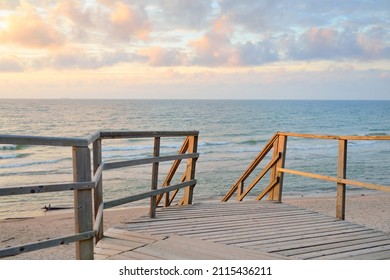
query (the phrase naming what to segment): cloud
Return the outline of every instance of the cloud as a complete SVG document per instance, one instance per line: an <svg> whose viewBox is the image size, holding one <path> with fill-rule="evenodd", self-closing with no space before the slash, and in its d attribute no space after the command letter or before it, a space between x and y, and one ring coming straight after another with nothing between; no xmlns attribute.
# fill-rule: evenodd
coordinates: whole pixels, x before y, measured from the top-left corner
<svg viewBox="0 0 390 280"><path fill-rule="evenodd" d="M211 30L207 32L200 38L196 40L191 41L190 45L194 50L194 56L193 63L196 65L217 66L226 65L238 65L239 61L237 50L233 46L231 42L230 37L232 34L233 30L230 24L228 17L225 16L215 21L213 25Z"/></svg>
<svg viewBox="0 0 390 280"><path fill-rule="evenodd" d="M118 1L112 8L109 21L110 25L108 26L109 30L109 35L115 38L122 40L130 40L133 36L141 40L147 40L151 31L151 26L146 13L139 7L132 7L127 4L123 2Z"/></svg>
<svg viewBox="0 0 390 280"><path fill-rule="evenodd" d="M238 1L232 0L226 0L224 1L219 1L220 10L223 15L229 15L233 24L237 24L242 26L251 31L260 32L275 25L275 18L279 17L281 13L284 13L284 9L278 8L284 5L283 1L264 1L242 0Z"/></svg>
<svg viewBox="0 0 390 280"><path fill-rule="evenodd" d="M19 6L19 1L17 0L1 0L0 3L0 10L10 10L14 9Z"/></svg>
<svg viewBox="0 0 390 280"><path fill-rule="evenodd" d="M103 67L107 67L115 65L121 63L135 60L138 57L121 50L101 52L88 52L82 48L76 47L68 47L63 49L50 52L45 56L35 60L33 64L34 68L41 69L54 69L58 70L71 69L98 69Z"/></svg>
<svg viewBox="0 0 390 280"><path fill-rule="evenodd" d="M261 65L270 62L277 61L279 60L279 56L277 48L275 48L274 44L270 41L266 40L262 40L255 44L251 42L247 42L239 47L238 52L239 50L240 65L245 66Z"/></svg>
<svg viewBox="0 0 390 280"><path fill-rule="evenodd" d="M0 42L4 44L15 44L30 48L55 48L64 44L64 37L54 28L39 15L34 11L30 9L29 11L25 11L19 14L20 13L13 14L7 17L6 22L7 27L2 31L0 31Z"/></svg>
<svg viewBox="0 0 390 280"><path fill-rule="evenodd" d="M372 26L363 32L359 32L356 39L357 43L361 49L363 54L367 58L390 58L390 35L388 31L381 26Z"/></svg>
<svg viewBox="0 0 390 280"><path fill-rule="evenodd" d="M0 57L0 72L21 72L23 71L23 67L16 58L12 57Z"/></svg>
<svg viewBox="0 0 390 280"><path fill-rule="evenodd" d="M37 65L38 69L52 67L56 69L77 68L93 69L121 63L141 62L153 66L251 67L274 62L294 62L318 60L356 60L361 61L390 59L390 38L388 16L389 1L359 1L359 5L352 5L350 1L331 0L327 1L296 1L282 0L278 1L226 0L153 0L149 1L135 0L118 0L66 1L44 0L14 1L3 0L0 4L5 10L0 15L0 39L3 55L22 57L15 52L25 51L23 66Z"/></svg>
<svg viewBox="0 0 390 280"><path fill-rule="evenodd" d="M213 1L207 0L185 0L187 1L179 0L160 0L159 3L163 11L164 15L164 19L169 22L174 24L178 29L185 28L198 29L203 28L211 21L213 13L213 9L212 5Z"/></svg>
<svg viewBox="0 0 390 280"><path fill-rule="evenodd" d="M194 58L193 63L197 65L210 66L253 66L260 65L279 60L279 51L274 38L266 36L256 41L247 40L243 42L239 41L234 43L233 38L238 36L235 27L228 16L224 16L215 21L211 29L200 38L191 42L190 44L194 49Z"/></svg>
<svg viewBox="0 0 390 280"><path fill-rule="evenodd" d="M243 35L247 38L247 42L242 42L239 51L244 64L250 65L251 60L253 64L262 63L255 58L263 56L268 57L270 61L275 61L277 54L281 60L287 59L291 60L318 59L384 59L389 58L390 38L388 18L390 5L388 1L359 1L359 5L352 4L351 1L291 1L283 0L277 1L225 0L218 2L222 15L228 15L231 25L235 28L236 37ZM255 56L256 51L259 55Z"/></svg>
<svg viewBox="0 0 390 280"><path fill-rule="evenodd" d="M68 18L71 22L79 27L89 27L94 25L93 19L95 10L94 12L91 8L84 8L80 1L70 0L72 1L60 1L54 10L56 15L59 16Z"/></svg>
<svg viewBox="0 0 390 280"><path fill-rule="evenodd" d="M334 57L335 55L339 56L342 50L342 46L340 44L340 35L338 31L333 29L327 28L318 28L314 27L307 30L297 39L296 44L293 48L295 52L293 55L294 58L311 59L321 59Z"/></svg>
<svg viewBox="0 0 390 280"><path fill-rule="evenodd" d="M157 46L153 47L151 47L143 49L139 52L140 55L147 58L147 61L149 65L154 66L177 66L186 65L188 59L186 54L183 53L178 50L173 49L167 50Z"/></svg>
<svg viewBox="0 0 390 280"><path fill-rule="evenodd" d="M386 38L377 34L375 37L373 30L370 29L363 32L356 31L350 29L338 30L330 28L318 28L314 27L307 30L293 41L290 42L290 45L287 51L290 59L304 60L307 59L359 59L364 60L369 58L372 59L386 59L390 58L390 45L386 42Z"/></svg>

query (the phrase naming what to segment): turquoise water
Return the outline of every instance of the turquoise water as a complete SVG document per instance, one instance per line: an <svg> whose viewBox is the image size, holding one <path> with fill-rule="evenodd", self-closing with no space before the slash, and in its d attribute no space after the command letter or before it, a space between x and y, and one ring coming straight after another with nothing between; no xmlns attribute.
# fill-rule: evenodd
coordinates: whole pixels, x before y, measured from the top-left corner
<svg viewBox="0 0 390 280"><path fill-rule="evenodd" d="M390 101L311 101L271 100L67 100L0 100L0 134L83 137L96 130L196 130L200 132L198 149L200 157L197 163L197 175L198 183L193 200L221 198L276 131L322 134L349 135L390 135ZM0 187L49 182L72 181L71 148L35 146L0 145ZM390 185L390 141L349 141L348 178L386 185ZM287 168L335 176L337 172L337 141L289 139L286 163ZM109 171L104 174L106 200L149 189L150 181L150 165ZM0 217L35 215L42 212L41 207L48 204L63 206L72 205L72 193L15 196L0 198ZM103 158L107 161L151 156L153 142L149 139L123 139L103 142ZM335 184L306 179L288 174L285 179L284 195L335 194ZM182 144L169 139L162 142L162 153L176 152ZM352 192L362 192L360 188L350 187ZM169 167L162 165L161 171Z"/></svg>

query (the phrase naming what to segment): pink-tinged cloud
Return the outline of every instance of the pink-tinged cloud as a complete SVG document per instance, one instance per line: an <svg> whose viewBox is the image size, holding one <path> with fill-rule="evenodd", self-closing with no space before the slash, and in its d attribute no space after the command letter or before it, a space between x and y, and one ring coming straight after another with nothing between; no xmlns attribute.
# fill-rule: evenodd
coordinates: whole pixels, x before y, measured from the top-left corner
<svg viewBox="0 0 390 280"><path fill-rule="evenodd" d="M374 58L376 57L380 57L382 53L385 48L385 46L383 41L377 38L371 38L366 35L360 32L357 36L357 41L364 54L368 57Z"/></svg>
<svg viewBox="0 0 390 280"><path fill-rule="evenodd" d="M235 65L239 64L239 57L237 51L233 46L230 39L233 31L232 27L230 24L228 17L224 16L214 22L211 30L205 33L205 35L198 39L190 42L190 46L194 49L195 55L194 59L194 63L200 65L214 66L229 65Z"/></svg>
<svg viewBox="0 0 390 280"><path fill-rule="evenodd" d="M334 46L337 41L338 33L337 31L329 28L318 28L314 27L305 32L305 36L310 46L314 48L321 48L322 46L326 47L330 47Z"/></svg>
<svg viewBox="0 0 390 280"><path fill-rule="evenodd" d="M339 43L339 33L335 30L328 28L319 28L313 27L304 32L298 40L297 48L299 49L299 53L309 58L322 58L331 57L338 53Z"/></svg>
<svg viewBox="0 0 390 280"><path fill-rule="evenodd" d="M147 60L149 65L154 66L177 66L186 65L188 59L186 54L183 53L178 50L166 50L160 47L156 46L155 47L151 47L143 49L139 52L139 55L146 57Z"/></svg>
<svg viewBox="0 0 390 280"><path fill-rule="evenodd" d="M73 1L60 1L57 5L56 9L55 10L56 15L65 17L67 18L75 24L82 27L87 26L92 26L93 24L93 11L90 9L83 9L82 5L81 5L80 1L76 1L72 0Z"/></svg>
<svg viewBox="0 0 390 280"><path fill-rule="evenodd" d="M33 12L29 11L22 14L18 14L10 15L7 19L7 28L0 32L0 42L4 44L15 44L30 48L55 48L64 44L64 39L62 35L48 23L43 20L40 16Z"/></svg>
<svg viewBox="0 0 390 280"><path fill-rule="evenodd" d="M314 28L309 29L294 41L290 40L289 44L286 49L290 58L295 59L327 59L350 58L366 59L367 58L386 58L390 57L390 48L385 35L380 32L374 36L375 32L369 30L365 32L361 32L351 29L336 30L331 28Z"/></svg>
<svg viewBox="0 0 390 280"><path fill-rule="evenodd" d="M147 40L151 31L151 26L146 14L139 8L133 8L126 4L122 2L116 2L112 9L110 16L110 34L118 39L125 40L132 39L130 38L134 37L141 40Z"/></svg>

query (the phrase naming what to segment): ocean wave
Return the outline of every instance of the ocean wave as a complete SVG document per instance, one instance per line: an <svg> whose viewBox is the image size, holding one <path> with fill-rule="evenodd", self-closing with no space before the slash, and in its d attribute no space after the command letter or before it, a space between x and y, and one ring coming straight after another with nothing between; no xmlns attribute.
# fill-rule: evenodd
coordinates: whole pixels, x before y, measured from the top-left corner
<svg viewBox="0 0 390 280"><path fill-rule="evenodd" d="M218 142L202 142L197 145L200 146L217 146L228 145L232 143L230 142L224 141L220 141Z"/></svg>
<svg viewBox="0 0 390 280"><path fill-rule="evenodd" d="M325 150L337 150L337 146L338 147L336 142L332 143L326 144L319 144L315 145L311 144L303 145L305 144L297 144L289 146L288 146L287 150L294 151L294 150L299 151L306 151Z"/></svg>
<svg viewBox="0 0 390 280"><path fill-rule="evenodd" d="M31 154L7 154L1 155L0 153L0 159L8 159L19 158L23 158L28 156Z"/></svg>
<svg viewBox="0 0 390 280"><path fill-rule="evenodd" d="M28 162L18 163L10 164L0 165L0 169L13 168L17 168L31 166L38 165L51 164L55 164L63 161L70 160L72 159L70 158L60 158L62 159L48 160L44 161Z"/></svg>
<svg viewBox="0 0 390 280"><path fill-rule="evenodd" d="M25 145L15 145L12 144L8 145L0 145L0 150L4 150L2 151L9 150L20 150L26 147Z"/></svg>
<svg viewBox="0 0 390 280"><path fill-rule="evenodd" d="M243 145L258 145L266 142L262 140L256 140L250 139L252 140L246 140L238 143L238 144Z"/></svg>
<svg viewBox="0 0 390 280"><path fill-rule="evenodd" d="M111 154L109 155L105 154L104 156L103 154L103 159L108 161L116 159L130 159L128 160L140 159L148 157L151 157L151 154Z"/></svg>
<svg viewBox="0 0 390 280"><path fill-rule="evenodd" d="M376 144L377 142L373 140L361 140L357 141L348 141L348 145L355 146L368 146Z"/></svg>
<svg viewBox="0 0 390 280"><path fill-rule="evenodd" d="M379 132L373 132L375 133L370 133L364 135L366 136L387 136L388 134L387 133Z"/></svg>

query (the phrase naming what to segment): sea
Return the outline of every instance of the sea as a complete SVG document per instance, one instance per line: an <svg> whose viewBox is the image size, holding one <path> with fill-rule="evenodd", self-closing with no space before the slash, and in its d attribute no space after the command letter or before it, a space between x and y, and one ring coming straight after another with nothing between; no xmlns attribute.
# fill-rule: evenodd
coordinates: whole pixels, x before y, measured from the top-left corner
<svg viewBox="0 0 390 280"><path fill-rule="evenodd" d="M72 137L84 137L97 130L104 131L119 130L134 131L195 130L199 131L198 151L200 155L196 168L197 184L194 191L194 203L204 200L220 200L246 169L276 131L330 135L390 135L390 101L296 100L123 100L35 99L30 100L14 99L0 99L0 134ZM72 147L55 147L0 144L0 188L25 185L72 181ZM390 186L390 141L348 141L347 178ZM293 138L289 137L287 143L286 168L332 176L337 176L337 141ZM46 214L43 206L62 207L73 207L73 192L54 193L20 195L0 197L0 218L28 217ZM104 171L104 199L109 200L150 190L152 166L146 165ZM153 155L153 139L118 139L103 141L103 160L108 162L149 157ZM335 196L337 184L285 174L283 196ZM177 153L184 139L162 139L161 154ZM347 185L347 194L364 194L371 191ZM248 199L258 194L270 179L266 178L259 186L253 189ZM163 180L169 165L165 163L160 165L159 182ZM142 201L131 205L140 205L148 201ZM244 184L249 185L251 177Z"/></svg>

